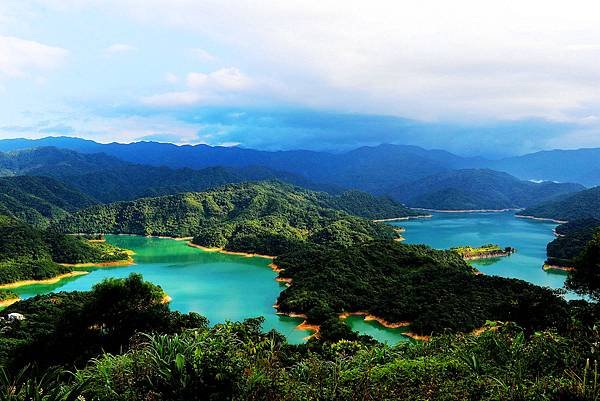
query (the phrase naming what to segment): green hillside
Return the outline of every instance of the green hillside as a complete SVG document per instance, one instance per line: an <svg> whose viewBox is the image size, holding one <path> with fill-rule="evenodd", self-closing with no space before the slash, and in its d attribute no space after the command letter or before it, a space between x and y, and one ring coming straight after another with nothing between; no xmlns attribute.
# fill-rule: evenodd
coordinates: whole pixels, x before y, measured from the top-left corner
<svg viewBox="0 0 600 401"><path fill-rule="evenodd" d="M62 219L54 224L53 229L69 233L85 232L92 233L124 233L148 235L162 235L182 237L194 236L193 242L203 246L224 248L230 250L277 254L309 242L349 245L375 238L394 238L396 235L391 227L354 216L333 207L356 210L363 206L371 206L366 211L371 215L397 217L404 208L388 201L381 204L370 205L366 200L377 202L377 198L349 193L338 197L302 189L277 182L264 182L226 185L206 192L190 193L96 206L75 213Z"/></svg>
<svg viewBox="0 0 600 401"><path fill-rule="evenodd" d="M17 176L15 177L0 177L0 214L11 216L41 227L48 226L49 220L60 218L73 211L90 206L96 203L92 198L61 182L47 177Z"/></svg>
<svg viewBox="0 0 600 401"><path fill-rule="evenodd" d="M377 316L389 322L410 322L411 331L425 335L459 331L464 332L483 326L487 320L511 321L528 330L533 331L551 327L563 327L566 314L566 302L547 289L519 280L473 274L473 269L454 251L438 251L422 245L407 245L393 241L367 243L347 249L313 248L290 253L277 258L275 262L282 270L280 276L291 279L293 284L281 294L278 301L280 310L288 312L305 313L310 323L323 324L324 335L338 330L329 327L338 325L337 315L343 312L366 312Z"/></svg>
<svg viewBox="0 0 600 401"><path fill-rule="evenodd" d="M596 187L573 194L569 196L564 196L557 200L545 202L536 206L528 208L518 214L523 215L567 221L592 218L596 219L600 219L600 187Z"/></svg>
<svg viewBox="0 0 600 401"><path fill-rule="evenodd" d="M588 219L574 220L561 225L556 228L557 237L547 245L547 263L551 265L560 266L572 267L575 263L574 259L582 253L588 243L593 239L594 235L600 228L600 220L591 218Z"/></svg>
<svg viewBox="0 0 600 401"><path fill-rule="evenodd" d="M0 284L4 284L22 280L37 280L51 278L61 274L71 272L72 268L60 264L95 263L113 262L129 259L128 253L105 243L99 242L90 242L83 238L48 232L35 228L30 225L6 216L0 216Z"/></svg>

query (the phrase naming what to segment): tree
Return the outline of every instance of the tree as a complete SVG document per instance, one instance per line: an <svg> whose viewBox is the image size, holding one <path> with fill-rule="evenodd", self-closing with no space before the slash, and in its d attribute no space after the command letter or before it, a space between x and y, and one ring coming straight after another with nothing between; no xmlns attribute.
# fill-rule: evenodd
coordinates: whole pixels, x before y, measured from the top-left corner
<svg viewBox="0 0 600 401"><path fill-rule="evenodd" d="M591 241L587 245L583 253L576 259L575 268L569 275L566 283L566 287L582 295L590 295L595 301L600 301L600 233L596 233Z"/></svg>

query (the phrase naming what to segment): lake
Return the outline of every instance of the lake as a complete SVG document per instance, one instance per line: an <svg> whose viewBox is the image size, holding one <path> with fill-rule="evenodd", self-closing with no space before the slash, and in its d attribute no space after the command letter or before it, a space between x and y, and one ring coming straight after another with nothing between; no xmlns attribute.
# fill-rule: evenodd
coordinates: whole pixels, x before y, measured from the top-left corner
<svg viewBox="0 0 600 401"><path fill-rule="evenodd" d="M125 277L133 272L140 272L146 280L160 285L172 298L171 307L182 312L194 311L206 316L212 323L241 320L249 317L264 316L264 330L276 329L287 337L290 343L301 343L312 332L295 329L302 320L276 314L273 306L279 294L286 287L274 280L277 274L268 266L270 259L225 254L205 251L188 246L185 241L162 238L119 235L106 235L107 242L117 246L133 250L136 264L127 267L91 268L89 274L65 279L55 284L22 286L14 290L24 299L37 294L58 291L89 290L96 283L107 277ZM509 257L472 261L473 265L486 274L522 279L540 285L558 288L563 286L566 275L542 271L546 244L554 238L552 230L557 224L516 218L510 212L503 213L436 213L430 218L391 222L390 224L407 228L403 235L407 243L422 243L441 249L462 245L477 246L490 243L517 248L517 252ZM395 343L409 339L401 334L404 329L388 329L373 321L366 321L360 316L350 316L345 320L351 328L363 334L367 334L382 342Z"/></svg>
<svg viewBox="0 0 600 401"><path fill-rule="evenodd" d="M300 343L313 332L295 329L302 319L278 315L273 306L279 294L285 287L274 280L277 275L268 265L272 261L266 258L237 256L214 252L208 252L188 246L185 241L180 241L164 238L118 235L107 235L106 240L111 244L135 251L135 264L124 267L106 267L91 269L88 275L72 277L51 285L30 285L14 289L23 299L42 293L62 291L89 290L96 283L108 277L125 277L134 272L142 273L144 279L161 286L172 299L170 307L184 313L192 311L197 312L205 316L213 323L236 321L252 317L262 316L266 319L263 326L264 330L276 329L287 337L290 343Z"/></svg>
<svg viewBox="0 0 600 401"><path fill-rule="evenodd" d="M515 248L517 252L507 257L470 261L476 268L486 274L525 280L537 285L562 289L566 276L563 272L547 272L542 269L546 256L546 245L555 238L553 233L556 223L514 217L514 212L455 213L433 213L431 218L415 219L391 222L392 225L404 227L406 231L402 234L408 244L426 244L438 249L446 249L462 245L479 246L490 243L505 247L509 246Z"/></svg>

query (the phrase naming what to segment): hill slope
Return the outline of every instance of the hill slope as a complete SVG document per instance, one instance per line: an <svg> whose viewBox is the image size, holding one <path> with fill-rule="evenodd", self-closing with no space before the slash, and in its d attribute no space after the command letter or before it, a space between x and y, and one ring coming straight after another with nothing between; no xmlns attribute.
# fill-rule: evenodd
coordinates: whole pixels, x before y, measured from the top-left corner
<svg viewBox="0 0 600 401"><path fill-rule="evenodd" d="M413 207L453 210L491 209L521 208L542 202L560 195L568 194L586 189L578 184L561 184L550 182L537 183L519 180L509 174L486 169L464 169L445 172L424 178L420 180L397 187L389 193L391 197Z"/></svg>
<svg viewBox="0 0 600 401"><path fill-rule="evenodd" d="M0 215L0 284L4 284L22 280L37 280L50 278L73 271L72 267L64 266L58 263L66 263L70 264L111 262L127 260L130 256L123 250L101 242L89 242L82 238L43 231L10 217Z"/></svg>
<svg viewBox="0 0 600 401"><path fill-rule="evenodd" d="M520 214L528 216L532 216L540 218L546 218L567 221L590 218L600 219L600 187L595 187L568 196L564 196L557 200L545 202L541 204L526 209Z"/></svg>
<svg viewBox="0 0 600 401"><path fill-rule="evenodd" d="M298 247L307 242L327 243L341 245L349 245L375 238L395 238L396 234L391 227L353 216L331 206L338 207L341 199L344 208L356 208L352 199L365 200L347 195L341 198L278 183L265 182L226 185L207 192L190 193L96 206L77 212L57 222L53 228L68 233L84 232L93 233L124 233L148 235L163 235L183 237L194 236L193 242L203 246L224 248L230 250L277 254Z"/></svg>
<svg viewBox="0 0 600 401"><path fill-rule="evenodd" d="M90 206L96 203L92 198L83 194L76 189L66 185L59 181L46 177L16 176L18 177L0 177L0 214L11 216L41 227L47 226L49 220L59 218L75 210Z"/></svg>

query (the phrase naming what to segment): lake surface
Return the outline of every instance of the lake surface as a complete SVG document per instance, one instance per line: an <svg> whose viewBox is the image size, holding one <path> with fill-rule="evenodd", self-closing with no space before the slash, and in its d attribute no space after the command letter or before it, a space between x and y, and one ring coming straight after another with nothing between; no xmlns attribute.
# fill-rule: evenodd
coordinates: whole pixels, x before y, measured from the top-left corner
<svg viewBox="0 0 600 401"><path fill-rule="evenodd" d="M189 246L185 242L171 239L136 236L112 236L106 236L107 241L114 245L133 250L136 264L124 267L106 267L90 269L91 273L66 279L51 285L34 285L19 287L14 290L24 299L41 293L64 291L89 290L96 283L108 277L125 277L134 272L141 273L145 279L161 286L172 299L170 308L186 313L192 311L197 312L207 317L213 324L228 321L236 321L252 317L262 316L266 319L262 327L266 330L276 329L287 337L290 343L301 343L312 332L295 329L302 320L276 314L273 306L279 294L286 287L274 280L277 274L269 267L270 259L255 257L248 257L203 251Z"/></svg>
<svg viewBox="0 0 600 401"><path fill-rule="evenodd" d="M477 260L471 262L476 268L486 274L525 280L537 285L562 289L566 276L563 272L547 272L541 269L546 258L546 245L555 238L553 233L556 223L519 218L514 217L514 212L483 212L481 213L433 213L432 218L414 219L403 221L396 221L390 224L403 227L407 230L402 234L408 244L426 244L438 249L447 249L452 247L465 245L478 246L490 243L497 244L503 247L509 246L517 249L516 253L506 257ZM573 296L568 293L567 297Z"/></svg>

